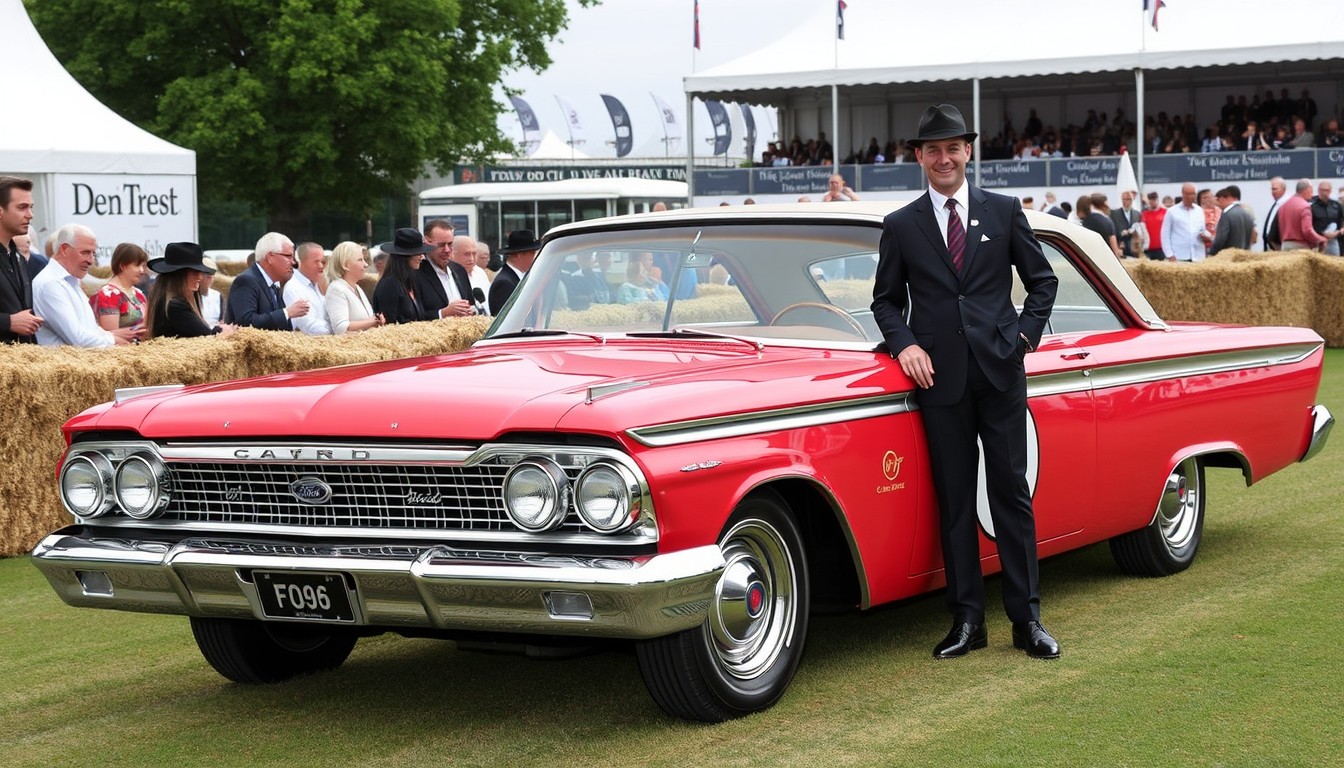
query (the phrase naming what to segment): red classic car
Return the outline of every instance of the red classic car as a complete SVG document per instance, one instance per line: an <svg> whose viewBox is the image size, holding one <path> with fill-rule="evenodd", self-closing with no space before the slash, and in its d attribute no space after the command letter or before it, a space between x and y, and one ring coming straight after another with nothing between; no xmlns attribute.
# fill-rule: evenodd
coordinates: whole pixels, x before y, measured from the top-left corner
<svg viewBox="0 0 1344 768"><path fill-rule="evenodd" d="M578 223L552 230L536 263L484 339L463 353L181 388L127 392L68 421L59 491L75 523L46 537L33 560L70 605L186 615L205 659L231 681L270 682L341 665L360 636L388 632L543 648L601 637L632 641L649 692L672 715L715 722L770 707L786 690L802 655L812 605L874 606L943 587L938 529L922 424L909 381L880 342L869 309L884 203L682 210ZM1041 557L1108 540L1122 571L1161 576L1189 567L1199 547L1206 504L1205 468L1237 468L1249 484L1320 451L1333 419L1315 400L1323 358L1323 340L1308 329L1231 327L1162 321L1097 235L1057 218L1027 213L1061 282L1050 326L1039 348L1028 356L1032 480ZM989 517L982 513L984 569L998 569Z"/></svg>

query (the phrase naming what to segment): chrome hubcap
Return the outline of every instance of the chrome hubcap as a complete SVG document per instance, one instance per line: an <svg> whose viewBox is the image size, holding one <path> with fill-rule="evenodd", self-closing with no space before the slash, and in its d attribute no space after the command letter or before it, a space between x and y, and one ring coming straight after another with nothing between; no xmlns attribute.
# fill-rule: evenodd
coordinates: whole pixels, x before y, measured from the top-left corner
<svg viewBox="0 0 1344 768"><path fill-rule="evenodd" d="M1171 549L1179 549L1189 544L1194 535L1200 501L1200 490L1197 485L1191 485L1191 478L1195 477L1197 472L1197 460L1192 458L1184 461L1169 475L1158 509L1158 520L1164 540Z"/></svg>
<svg viewBox="0 0 1344 768"><path fill-rule="evenodd" d="M716 589L716 597L709 621L713 649L724 671L738 679L751 679L768 670L788 644L796 618L796 577L791 566L792 559L787 546L775 528L762 520L749 520L738 524L728 533L722 546L727 565Z"/></svg>

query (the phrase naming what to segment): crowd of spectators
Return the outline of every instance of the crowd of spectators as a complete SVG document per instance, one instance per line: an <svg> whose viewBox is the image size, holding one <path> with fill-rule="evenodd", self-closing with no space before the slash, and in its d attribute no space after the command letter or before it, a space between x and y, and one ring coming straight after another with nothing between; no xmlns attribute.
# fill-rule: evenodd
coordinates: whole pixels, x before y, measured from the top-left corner
<svg viewBox="0 0 1344 768"><path fill-rule="evenodd" d="M1197 121L1194 115L1158 113L1144 118L1142 146L1146 154L1281 150L1301 148L1326 148L1344 145L1338 117L1320 115L1316 101L1305 87L1295 99L1285 87L1276 98L1273 91L1266 91L1263 97L1228 94L1216 120ZM1125 148L1138 147L1138 127L1120 107L1111 112L1090 108L1080 122L1058 127L1044 123L1032 108L1019 128L1007 112L997 133L981 135L981 157L990 160L1011 160L1118 155ZM816 139L802 140L797 134L790 142L775 141L765 150L757 167L830 165L835 154L823 131ZM902 139L891 139L883 143L872 136L865 147L855 149L843 157L842 164L874 164L914 162L913 149Z"/></svg>
<svg viewBox="0 0 1344 768"><path fill-rule="evenodd" d="M33 215L31 180L0 175L0 342L33 343L45 346L110 347L161 337L229 336L240 326L325 336L353 332L391 323L488 314L504 304L540 246L531 233L511 233L508 260L499 270L511 279L495 282L488 245L454 233L452 224L441 219L427 223L424 233L406 227L380 249L383 262L370 297L359 283L372 263L366 246L344 241L329 252L316 242L295 243L281 232L263 234L224 297L212 287L217 266L196 243L172 242L154 259L137 245L122 242L113 249L110 278L98 283L89 273L99 251L97 234L87 226L67 223L46 240L47 259L31 247L28 231Z"/></svg>
<svg viewBox="0 0 1344 768"><path fill-rule="evenodd" d="M1073 222L1097 233L1119 258L1147 258L1160 261L1197 262L1227 249L1276 251L1285 250L1314 250L1331 256L1341 256L1340 238L1344 236L1344 192L1335 200L1331 181L1297 180L1290 195L1284 178L1274 177L1270 183L1272 202L1262 219L1243 201L1240 186L1231 184L1217 190L1196 188L1194 183L1183 183L1179 200L1150 191L1141 202L1133 191L1122 192L1119 208L1110 209L1105 193L1096 192L1080 196L1074 204L1057 200L1052 191L1046 193L1044 202L1038 205L1032 196L1022 197L1022 207L1049 213Z"/></svg>

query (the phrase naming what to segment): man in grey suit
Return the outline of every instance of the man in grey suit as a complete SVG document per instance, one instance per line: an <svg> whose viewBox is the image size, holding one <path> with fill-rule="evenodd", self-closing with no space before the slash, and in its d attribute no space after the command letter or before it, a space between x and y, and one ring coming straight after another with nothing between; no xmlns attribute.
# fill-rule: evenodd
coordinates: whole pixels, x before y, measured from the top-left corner
<svg viewBox="0 0 1344 768"><path fill-rule="evenodd" d="M1255 223L1252 215L1240 202L1241 192L1238 186L1230 185L1215 192L1215 199L1222 211L1210 249L1209 255L1214 255L1227 248L1248 250L1250 246Z"/></svg>
<svg viewBox="0 0 1344 768"><path fill-rule="evenodd" d="M985 446L986 487L1002 571L1004 608L1013 624L1012 644L1034 658L1058 659L1061 648L1040 622L1036 531L1030 491L1025 476L1027 460L1025 355L1039 344L1059 285L1017 198L987 192L967 183L965 172L976 134L968 131L960 112L952 105L937 105L924 112L913 146L930 184L926 194L885 217L871 310L888 348L912 382L923 419L937 501L949 608L954 622L948 636L934 647L935 659L954 658L986 646L985 591L980 563L977 511L978 438ZM1012 273L1016 272L1026 292L1020 312L1013 306Z"/></svg>

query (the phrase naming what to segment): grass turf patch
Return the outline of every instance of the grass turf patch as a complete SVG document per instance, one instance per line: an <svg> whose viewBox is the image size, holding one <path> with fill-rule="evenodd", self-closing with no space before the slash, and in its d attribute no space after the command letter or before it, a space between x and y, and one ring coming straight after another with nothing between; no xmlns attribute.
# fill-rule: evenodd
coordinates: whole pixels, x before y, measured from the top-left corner
<svg viewBox="0 0 1344 768"><path fill-rule="evenodd" d="M25 557L0 561L0 594L5 594L0 646L0 765L359 766L578 765L862 766L877 765L1335 765L1344 763L1337 704L1344 696L1344 665L1337 650L1344 625L1335 606L1344 572L1344 520L1337 508L1344 491L1344 449L1339 437L1319 455L1246 489L1235 470L1209 471L1208 510L1202 549L1192 569L1167 579L1121 577L1103 544L1051 559L1041 564L1044 619L1065 646L1063 660L1036 662L1011 649L1006 619L990 616L990 648L953 662L934 662L928 654L948 624L941 597L934 595L860 614L814 617L806 657L789 694L770 711L715 727L684 723L664 717L644 692L632 655L617 650L557 663L460 652L448 643L386 636L362 640L343 669L274 686L239 686L221 679L199 657L185 619L66 608ZM1331 351L1319 400L1344 415L1344 351ZM998 604L997 580L991 580L990 605Z"/></svg>

